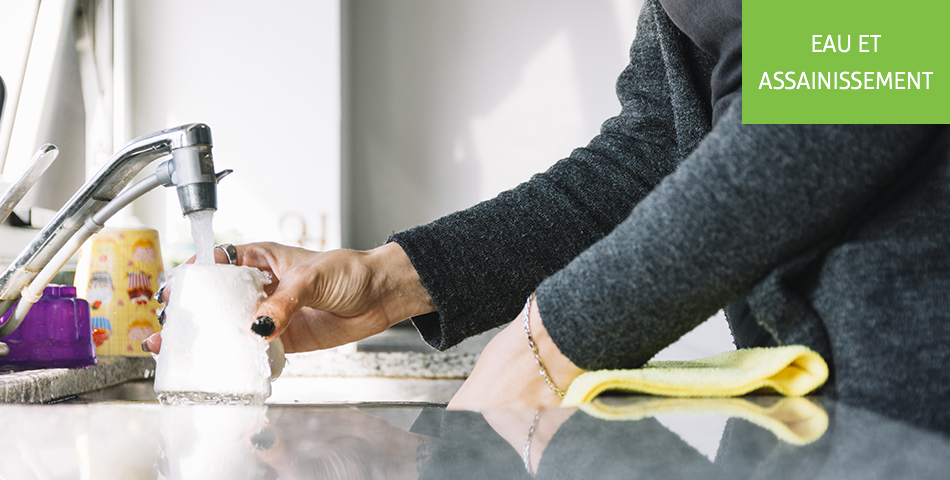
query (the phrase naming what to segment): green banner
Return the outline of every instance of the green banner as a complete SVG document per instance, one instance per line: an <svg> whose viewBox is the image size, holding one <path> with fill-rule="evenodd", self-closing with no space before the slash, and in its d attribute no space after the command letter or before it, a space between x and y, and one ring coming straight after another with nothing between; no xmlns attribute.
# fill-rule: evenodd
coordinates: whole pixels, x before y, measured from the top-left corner
<svg viewBox="0 0 950 480"><path fill-rule="evenodd" d="M800 0L793 2L766 0L743 0L743 73L743 123L754 124L787 123L812 124L843 123L950 123L950 0L908 0L900 2L876 0Z"/></svg>

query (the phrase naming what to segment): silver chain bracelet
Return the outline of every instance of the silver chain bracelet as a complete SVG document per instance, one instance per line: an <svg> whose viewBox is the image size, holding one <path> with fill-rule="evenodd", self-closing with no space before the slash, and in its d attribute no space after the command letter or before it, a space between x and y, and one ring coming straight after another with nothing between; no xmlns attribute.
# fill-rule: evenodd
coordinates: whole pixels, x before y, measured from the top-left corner
<svg viewBox="0 0 950 480"><path fill-rule="evenodd" d="M544 380L554 393L560 397L564 397L565 393L554 384L547 371L541 361L539 353L531 334L530 325L530 308L534 293L528 296L525 307L524 326L530 348L538 365L540 373Z"/></svg>

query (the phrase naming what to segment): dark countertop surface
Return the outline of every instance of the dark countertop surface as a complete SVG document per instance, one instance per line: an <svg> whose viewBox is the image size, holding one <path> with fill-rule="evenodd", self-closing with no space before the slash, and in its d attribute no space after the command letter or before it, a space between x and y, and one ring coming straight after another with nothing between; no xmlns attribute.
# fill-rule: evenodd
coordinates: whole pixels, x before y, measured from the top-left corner
<svg viewBox="0 0 950 480"><path fill-rule="evenodd" d="M330 478L363 479L400 479L531 478L524 465L526 456L536 478L626 479L631 478L850 479L947 478L950 471L950 440L948 436L822 398L786 399L766 395L731 399L673 399L639 396L605 396L580 409L510 410L479 412L446 412L440 403L362 403L329 405L197 406L173 407L154 403L91 399L91 403L67 403L51 405L0 405L0 478L187 479L307 479Z"/></svg>

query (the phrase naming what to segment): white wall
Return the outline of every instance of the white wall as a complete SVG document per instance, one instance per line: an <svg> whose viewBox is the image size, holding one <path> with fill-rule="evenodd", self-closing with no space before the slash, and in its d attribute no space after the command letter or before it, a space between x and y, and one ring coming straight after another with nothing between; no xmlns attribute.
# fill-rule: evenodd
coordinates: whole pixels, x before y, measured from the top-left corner
<svg viewBox="0 0 950 480"><path fill-rule="evenodd" d="M285 214L298 214L307 222L308 234L319 240L324 215L326 219L326 249L340 246L340 53L339 0L286 0L266 2L243 0L137 0L130 2L132 130L133 137L186 123L201 122L210 125L214 141L213 154L217 170L232 168L235 172L219 184L219 209L214 218L217 241L242 242L268 239L291 244L295 238L281 234L280 219ZM160 227L167 258L191 244L189 228L181 214L172 188L152 194L136 207L136 215L146 224ZM310 248L320 248L319 241L306 242Z"/></svg>
<svg viewBox="0 0 950 480"><path fill-rule="evenodd" d="M642 0L476 0L454 1L428 0L350 0L344 2L345 52L344 83L347 173L345 245L366 249L381 244L390 233L426 222L491 197L526 180L592 139L604 120L620 112L615 93L615 80L626 65Z"/></svg>

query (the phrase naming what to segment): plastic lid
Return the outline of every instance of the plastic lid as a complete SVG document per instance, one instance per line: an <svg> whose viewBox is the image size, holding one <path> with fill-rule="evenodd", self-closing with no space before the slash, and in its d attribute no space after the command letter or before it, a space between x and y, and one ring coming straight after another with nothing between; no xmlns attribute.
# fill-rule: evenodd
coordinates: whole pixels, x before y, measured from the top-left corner
<svg viewBox="0 0 950 480"><path fill-rule="evenodd" d="M72 286L60 285L49 285L43 289L43 296L58 297L76 297L77 293L76 287Z"/></svg>

